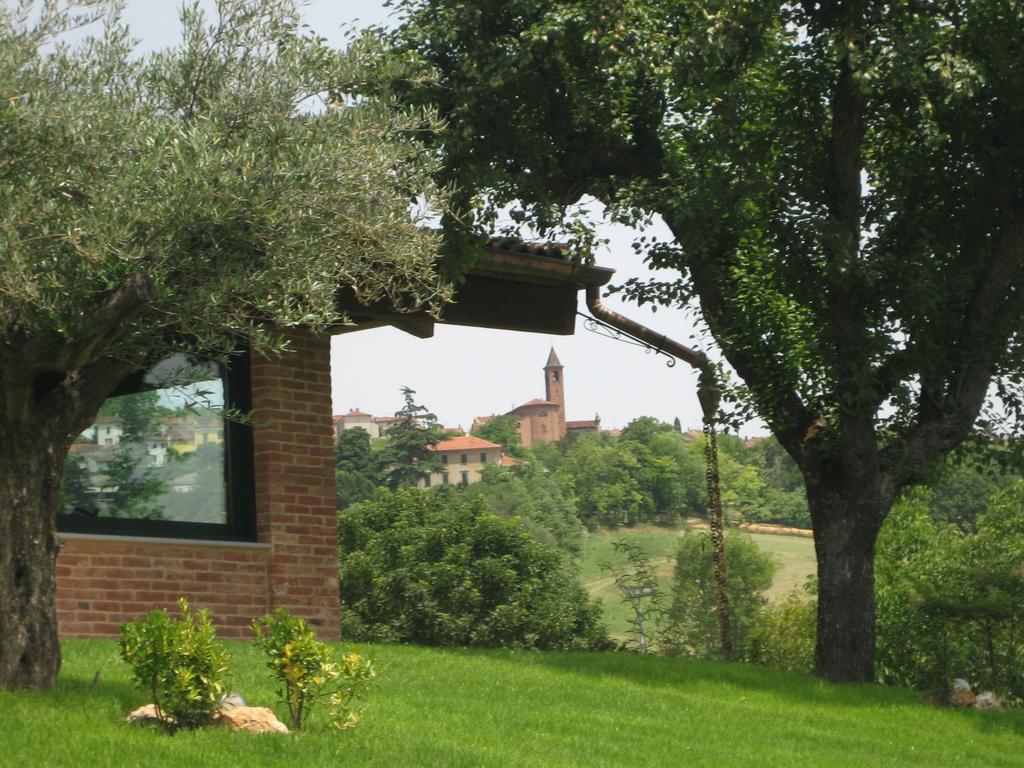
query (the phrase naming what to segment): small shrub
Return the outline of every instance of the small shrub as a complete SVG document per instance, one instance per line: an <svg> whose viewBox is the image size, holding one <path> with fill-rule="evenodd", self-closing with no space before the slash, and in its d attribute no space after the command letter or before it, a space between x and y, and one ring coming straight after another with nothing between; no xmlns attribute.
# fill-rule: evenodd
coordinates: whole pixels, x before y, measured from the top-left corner
<svg viewBox="0 0 1024 768"><path fill-rule="evenodd" d="M181 620L171 619L163 609L149 612L144 620L126 623L121 626L120 654L122 658L132 669L132 679L149 692L167 730L190 729L208 724L225 689L224 680L229 663L229 657L224 647L216 641L214 628L206 611L192 612L186 599L180 598Z"/></svg>
<svg viewBox="0 0 1024 768"><path fill-rule="evenodd" d="M783 600L769 604L759 614L748 638L746 655L751 661L771 668L812 673L814 668L817 612L817 602L804 591L795 589Z"/></svg>
<svg viewBox="0 0 1024 768"><path fill-rule="evenodd" d="M721 654L713 560L710 534L687 534L680 542L673 575L673 600L668 613L669 625L665 632L663 643L669 653L717 659ZM748 537L729 531L725 540L730 618L735 648L743 649L760 613L767 603L765 593L769 589L778 566L773 556L763 551Z"/></svg>
<svg viewBox="0 0 1024 768"><path fill-rule="evenodd" d="M359 721L359 712L353 708L354 701L367 689L374 675L372 664L368 659L353 652L345 654L340 663L333 662L333 649L316 639L315 631L302 619L292 616L283 607L274 613L255 620L252 624L257 646L269 657L267 664L278 680L281 699L287 706L292 726L295 730L301 730L306 714L320 701L327 700L332 725L340 730L354 727Z"/></svg>

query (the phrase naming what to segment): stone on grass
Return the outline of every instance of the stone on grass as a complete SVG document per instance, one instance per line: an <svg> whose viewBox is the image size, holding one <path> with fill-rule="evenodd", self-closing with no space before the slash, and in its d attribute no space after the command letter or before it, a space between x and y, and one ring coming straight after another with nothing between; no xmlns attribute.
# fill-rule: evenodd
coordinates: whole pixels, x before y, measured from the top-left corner
<svg viewBox="0 0 1024 768"><path fill-rule="evenodd" d="M958 692L971 692L972 690L970 684L964 679L958 678L954 680L951 690L955 693Z"/></svg>
<svg viewBox="0 0 1024 768"><path fill-rule="evenodd" d="M997 709L1001 708L1001 703L996 693L990 691L986 691L977 696L972 706L977 709Z"/></svg>
<svg viewBox="0 0 1024 768"><path fill-rule="evenodd" d="M954 690L949 697L949 702L951 706L964 708L973 706L977 697L971 690L961 691Z"/></svg>
<svg viewBox="0 0 1024 768"><path fill-rule="evenodd" d="M219 705L219 709L226 709L246 706L246 703L242 696L238 692L232 691L225 694L220 698Z"/></svg>
<svg viewBox="0 0 1024 768"><path fill-rule="evenodd" d="M130 724L145 725L150 725L168 723L173 722L173 718L159 712L154 704L150 703L142 706L129 713L126 718L126 722Z"/></svg>
<svg viewBox="0 0 1024 768"><path fill-rule="evenodd" d="M237 706L218 710L214 715L213 724L226 726L234 731L243 730L258 733L289 733L287 726L277 719L272 710L266 707Z"/></svg>

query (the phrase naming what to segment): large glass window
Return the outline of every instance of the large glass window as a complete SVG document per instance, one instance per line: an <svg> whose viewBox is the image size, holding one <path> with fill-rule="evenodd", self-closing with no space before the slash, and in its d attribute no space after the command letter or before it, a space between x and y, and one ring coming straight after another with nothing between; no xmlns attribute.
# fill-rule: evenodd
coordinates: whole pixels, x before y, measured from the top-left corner
<svg viewBox="0 0 1024 768"><path fill-rule="evenodd" d="M64 531L203 538L253 539L252 466L251 429L236 416L249 410L248 356L237 358L229 370L218 364L177 354L125 380L102 407L93 424L77 437L66 460L59 528Z"/></svg>

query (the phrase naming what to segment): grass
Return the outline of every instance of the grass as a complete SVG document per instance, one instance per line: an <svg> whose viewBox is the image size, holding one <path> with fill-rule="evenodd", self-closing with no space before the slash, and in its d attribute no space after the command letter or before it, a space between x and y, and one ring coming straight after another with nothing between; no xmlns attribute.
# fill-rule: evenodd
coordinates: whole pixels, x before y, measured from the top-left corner
<svg viewBox="0 0 1024 768"><path fill-rule="evenodd" d="M625 540L641 547L651 560L664 596L670 602L668 591L678 539L687 533L688 528L671 528L652 526L638 526L627 529L594 531L588 534L580 562L580 578L589 594L602 600L604 608L603 618L613 639L622 641L628 636L629 622L634 616L632 607L624 602L614 582L614 573L628 565L625 556L614 551L614 542ZM769 599L777 599L789 594L794 588L802 586L809 575L815 573L815 559L813 539L796 536L756 533L742 533L751 538L763 549L772 553L779 563L779 569L768 595ZM610 572L602 567L603 563L611 565L615 570Z"/></svg>
<svg viewBox="0 0 1024 768"><path fill-rule="evenodd" d="M365 647L378 664L379 678L367 701L364 723L352 732L337 733L314 717L304 732L288 736L237 734L216 730L166 736L154 730L123 725L124 714L147 698L129 684L127 668L117 660L114 641L76 640L65 643L65 663L57 691L51 694L0 693L0 766L120 768L182 766L249 766L441 767L585 766L589 768L647 766L783 767L788 766L1021 766L1024 762L1024 711L987 712L938 710L905 691L874 686L831 686L812 678L751 667L617 653L583 654L450 650L389 646ZM231 643L237 674L233 683L252 704L273 704L274 695L259 658L248 644ZM95 688L91 685L96 670L102 674Z"/></svg>

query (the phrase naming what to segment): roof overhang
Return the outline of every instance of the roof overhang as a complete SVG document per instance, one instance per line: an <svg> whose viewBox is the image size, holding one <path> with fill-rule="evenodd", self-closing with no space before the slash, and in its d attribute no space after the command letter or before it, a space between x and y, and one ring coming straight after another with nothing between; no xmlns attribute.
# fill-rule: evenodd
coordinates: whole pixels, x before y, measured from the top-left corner
<svg viewBox="0 0 1024 768"><path fill-rule="evenodd" d="M435 318L423 311L407 313L396 312L387 302L365 305L357 302L353 290L346 288L338 292L338 308L352 323L331 328L334 334L390 325L422 338L433 336L435 323L562 335L574 333L578 292L588 287L606 285L615 270L575 262L552 255L559 253L557 247L532 245L513 240L495 240L483 248L481 256L465 275L465 281L456 288L454 300L443 308L440 317Z"/></svg>

